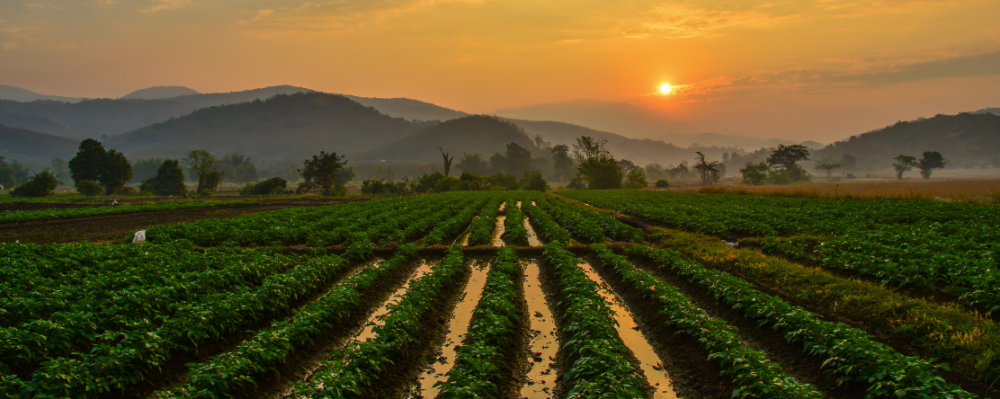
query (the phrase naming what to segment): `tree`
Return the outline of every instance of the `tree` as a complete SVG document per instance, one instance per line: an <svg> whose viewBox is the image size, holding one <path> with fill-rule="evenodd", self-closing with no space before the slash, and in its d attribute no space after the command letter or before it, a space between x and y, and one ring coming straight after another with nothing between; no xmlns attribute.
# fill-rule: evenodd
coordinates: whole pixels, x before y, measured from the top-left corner
<svg viewBox="0 0 1000 399"><path fill-rule="evenodd" d="M855 170L857 166L857 161L856 157L848 154L844 154L840 163L845 170Z"/></svg>
<svg viewBox="0 0 1000 399"><path fill-rule="evenodd" d="M608 139L602 139L596 140L589 136L582 136L576 139L576 142L573 146L573 154L578 163L583 163L584 161L597 159L611 157L610 151L605 148Z"/></svg>
<svg viewBox="0 0 1000 399"><path fill-rule="evenodd" d="M5 157L0 156L0 186L2 186L9 189L14 187L16 183L15 173L15 169L5 161Z"/></svg>
<svg viewBox="0 0 1000 399"><path fill-rule="evenodd" d="M318 155L314 155L311 160L308 159L304 161L304 166L300 173L304 181L301 185L307 188L318 187L322 187L324 195L332 195L338 176L346 172L344 169L347 163L345 156L339 156L335 153L328 154L323 151Z"/></svg>
<svg viewBox="0 0 1000 399"><path fill-rule="evenodd" d="M556 179L559 181L566 181L572 177L573 160L569 155L569 147L563 144L561 144L553 147L551 151L554 171Z"/></svg>
<svg viewBox="0 0 1000 399"><path fill-rule="evenodd" d="M693 169L698 169L703 185L712 185L720 179L720 173L718 169L719 163L718 161L707 162L704 154L700 152L695 152L699 156L695 158L697 161Z"/></svg>
<svg viewBox="0 0 1000 399"><path fill-rule="evenodd" d="M654 184L656 188L665 189L669 188L670 186L668 180L664 179L659 179Z"/></svg>
<svg viewBox="0 0 1000 399"><path fill-rule="evenodd" d="M68 163L72 179L76 182L87 180L96 181L100 180L101 171L103 167L107 152L101 143L93 139L86 139L81 142L77 154Z"/></svg>
<svg viewBox="0 0 1000 399"><path fill-rule="evenodd" d="M637 168L638 166L634 163L633 162L626 159L620 159L622 160L618 160L618 163L621 168L623 173L627 174L630 171Z"/></svg>
<svg viewBox="0 0 1000 399"><path fill-rule="evenodd" d="M489 173L489 163L483 158L482 154L478 153L470 154L465 153L460 161L456 166L460 170L477 175L484 175Z"/></svg>
<svg viewBox="0 0 1000 399"><path fill-rule="evenodd" d="M621 187L622 179L622 171L616 160L609 156L608 157L586 160L578 165L579 174L587 181L588 188L593 189L615 189Z"/></svg>
<svg viewBox="0 0 1000 399"><path fill-rule="evenodd" d="M221 159L216 162L214 166L222 172L223 177L226 181L230 181L236 183L242 183L255 182L259 180L259 175L255 164L252 158L237 152L232 152L227 154Z"/></svg>
<svg viewBox="0 0 1000 399"><path fill-rule="evenodd" d="M287 193L287 181L280 177L272 177L272 178L256 183L247 183L244 188L240 190L239 195L278 195Z"/></svg>
<svg viewBox="0 0 1000 399"><path fill-rule="evenodd" d="M221 181L222 176L220 172L214 168L216 161L214 155L204 150L192 150L187 153L183 161L187 168L190 177L198 179L198 186L196 191L199 195L205 192L213 192ZM219 172L217 177L215 172Z"/></svg>
<svg viewBox="0 0 1000 399"><path fill-rule="evenodd" d="M644 169L640 168L633 168L627 172L625 179L624 188L629 189L643 189L648 187L648 183L645 176Z"/></svg>
<svg viewBox="0 0 1000 399"><path fill-rule="evenodd" d="M945 162L942 155L938 152L934 151L928 151L923 153L923 157L918 161L917 165L920 170L921 176L925 179L929 179L933 169L945 168Z"/></svg>
<svg viewBox="0 0 1000 399"><path fill-rule="evenodd" d="M154 176L147 178L140 184L139 189L144 192L149 192L161 196L183 196L187 195L184 183L185 179L184 172L181 168L178 160L168 160L162 161Z"/></svg>
<svg viewBox="0 0 1000 399"><path fill-rule="evenodd" d="M70 174L67 161L66 161L59 157L56 157L51 160L50 164L50 168L51 172L60 182L62 184L69 182L70 178Z"/></svg>
<svg viewBox="0 0 1000 399"><path fill-rule="evenodd" d="M106 153L98 182L104 187L107 195L115 194L119 190L133 177L131 162L122 153L112 149Z"/></svg>
<svg viewBox="0 0 1000 399"><path fill-rule="evenodd" d="M531 167L532 159L530 151L513 142L506 144L506 151L505 156L507 165L506 172L515 176L520 175L527 171Z"/></svg>
<svg viewBox="0 0 1000 399"><path fill-rule="evenodd" d="M897 160L893 165L897 175L897 180L902 180L902 177L905 172L912 170L913 167L917 166L916 158L912 156L902 155L902 154L893 159Z"/></svg>
<svg viewBox="0 0 1000 399"><path fill-rule="evenodd" d="M729 161L730 159L730 155L728 152L724 152L722 158L722 162L724 163Z"/></svg>
<svg viewBox="0 0 1000 399"><path fill-rule="evenodd" d="M531 190L544 192L548 190L549 187L546 180L544 179L540 170L536 170L531 172L525 172L523 177L519 183L522 188L527 190Z"/></svg>
<svg viewBox="0 0 1000 399"><path fill-rule="evenodd" d="M818 170L822 170L826 171L827 178L828 182L831 179L831 175L834 170L841 167L841 164L829 158L827 158L817 163L818 164L814 167Z"/></svg>
<svg viewBox="0 0 1000 399"><path fill-rule="evenodd" d="M89 180L83 180L75 183L75 188L77 192L84 196L89 197L97 196L104 192L104 188L97 181Z"/></svg>
<svg viewBox="0 0 1000 399"><path fill-rule="evenodd" d="M133 174L133 181L139 181L141 182L156 175L158 170L164 161L158 158L152 158L150 159L137 159L132 162Z"/></svg>
<svg viewBox="0 0 1000 399"><path fill-rule="evenodd" d="M798 161L809 160L809 149L803 145L792 145L790 146L780 145L767 159L768 165L772 167L778 166L787 173L788 179L792 182L807 180L809 175L802 168L797 165Z"/></svg>
<svg viewBox="0 0 1000 399"><path fill-rule="evenodd" d="M747 185L761 185L767 180L770 168L767 164L763 162L756 164L747 161L746 167L739 169L743 177L743 183Z"/></svg>
<svg viewBox="0 0 1000 399"><path fill-rule="evenodd" d="M447 152L446 154L440 146L438 148L442 155L443 159L444 174L447 178L449 176L451 165L453 160L453 156L450 156Z"/></svg>
<svg viewBox="0 0 1000 399"><path fill-rule="evenodd" d="M58 179L46 169L28 178L26 182L18 186L11 192L11 196L16 197L43 197L52 195L53 191L59 184Z"/></svg>

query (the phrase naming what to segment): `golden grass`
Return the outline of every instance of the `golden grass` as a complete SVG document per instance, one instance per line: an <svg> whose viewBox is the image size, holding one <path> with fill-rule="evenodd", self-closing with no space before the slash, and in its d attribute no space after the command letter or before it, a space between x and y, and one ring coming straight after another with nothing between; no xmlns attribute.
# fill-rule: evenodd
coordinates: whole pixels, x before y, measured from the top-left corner
<svg viewBox="0 0 1000 399"><path fill-rule="evenodd" d="M902 181L881 181L803 184L790 185L748 186L719 186L683 188L670 191L721 194L763 195L802 198L833 199L902 199L935 200L958 203L988 205L1000 205L1000 179L983 179L979 180Z"/></svg>

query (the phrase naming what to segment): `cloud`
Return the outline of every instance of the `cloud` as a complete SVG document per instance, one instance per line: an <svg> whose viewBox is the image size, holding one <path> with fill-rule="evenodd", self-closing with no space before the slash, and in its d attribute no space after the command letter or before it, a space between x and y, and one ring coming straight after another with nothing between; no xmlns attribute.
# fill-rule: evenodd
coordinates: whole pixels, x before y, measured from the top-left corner
<svg viewBox="0 0 1000 399"><path fill-rule="evenodd" d="M37 28L18 26L0 26L0 49L7 51L11 51L23 47L31 47L43 50L62 50L74 47L74 45L66 43L55 43L39 39L36 36Z"/></svg>
<svg viewBox="0 0 1000 399"><path fill-rule="evenodd" d="M164 10L179 8L187 5L192 4L192 0L151 0L152 4L150 7L139 10L142 12L154 12Z"/></svg>
<svg viewBox="0 0 1000 399"><path fill-rule="evenodd" d="M258 10L258 15L251 20L256 21L254 22L261 20L265 18L274 12L274 10L272 9L261 9L263 10Z"/></svg>
<svg viewBox="0 0 1000 399"><path fill-rule="evenodd" d="M26 5L28 9L37 10L43 10L47 9L52 10L59 10L63 8L57 5L49 4L34 3L30 3Z"/></svg>
<svg viewBox="0 0 1000 399"><path fill-rule="evenodd" d="M652 20L642 24L641 33L629 32L626 36L637 38L647 37L654 33L672 38L714 37L723 35L725 30L741 28L768 28L781 21L795 17L795 15L773 15L758 11L717 10L697 8L678 4L664 4L652 10ZM771 4L767 3L757 8L770 8Z"/></svg>

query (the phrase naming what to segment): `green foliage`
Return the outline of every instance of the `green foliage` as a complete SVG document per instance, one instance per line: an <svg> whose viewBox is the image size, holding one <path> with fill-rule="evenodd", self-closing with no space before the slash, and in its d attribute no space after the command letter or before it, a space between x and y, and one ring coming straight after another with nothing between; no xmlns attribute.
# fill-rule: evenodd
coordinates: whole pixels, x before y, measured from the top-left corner
<svg viewBox="0 0 1000 399"><path fill-rule="evenodd" d="M917 162L917 166L920 170L921 176L925 179L929 179L933 170L934 169L945 168L945 162L942 155L938 152L934 151L927 151L923 153L923 157Z"/></svg>
<svg viewBox="0 0 1000 399"><path fill-rule="evenodd" d="M409 193L409 188L405 182L395 182L383 180L365 180L362 182L361 193L367 195L383 195L392 194L399 195Z"/></svg>
<svg viewBox="0 0 1000 399"><path fill-rule="evenodd" d="M163 162L163 160L159 158L152 158L148 159L138 159L132 162L133 174L133 181L144 181L156 175Z"/></svg>
<svg viewBox="0 0 1000 399"><path fill-rule="evenodd" d="M465 153L462 158L456 166L456 167L464 172L468 172L477 175L487 175L490 168L488 162L483 157L481 153L476 152L472 154Z"/></svg>
<svg viewBox="0 0 1000 399"><path fill-rule="evenodd" d="M101 195L105 191L103 187L97 181L89 180L83 180L77 182L75 186L76 191L82 195L88 197L96 196Z"/></svg>
<svg viewBox="0 0 1000 399"><path fill-rule="evenodd" d="M66 161L58 157L56 157L51 160L50 165L50 170L55 177L59 180L61 184L67 184L71 179L67 161Z"/></svg>
<svg viewBox="0 0 1000 399"><path fill-rule="evenodd" d="M17 182L16 176L17 174L15 168L8 163L6 161L3 156L0 156L0 184L6 188L13 187Z"/></svg>
<svg viewBox="0 0 1000 399"><path fill-rule="evenodd" d="M255 182L259 180L258 172L255 164L251 157L246 156L238 152L233 152L226 155L215 163L215 167L221 171L225 180L238 184L243 183Z"/></svg>
<svg viewBox="0 0 1000 399"><path fill-rule="evenodd" d="M914 156L902 155L902 154L894 158L896 162L893 164L896 174L898 180L902 180L902 177L905 172L912 170L913 167L918 166L917 160Z"/></svg>
<svg viewBox="0 0 1000 399"><path fill-rule="evenodd" d="M580 175L575 176L567 183L566 188L571 189L577 190L581 190L586 188L586 183L584 177Z"/></svg>
<svg viewBox="0 0 1000 399"><path fill-rule="evenodd" d="M424 193L434 189L439 181L445 177L441 172L435 172L431 174L425 174L418 179L415 191L419 193Z"/></svg>
<svg viewBox="0 0 1000 399"><path fill-rule="evenodd" d="M648 187L648 183L643 169L641 168L636 168L631 170L626 174L625 181L623 187L626 189L644 189Z"/></svg>
<svg viewBox="0 0 1000 399"><path fill-rule="evenodd" d="M93 139L86 139L81 142L76 156L67 163L72 177L75 183L86 180L93 181L100 181L102 171L107 153L107 151L101 143Z"/></svg>
<svg viewBox="0 0 1000 399"><path fill-rule="evenodd" d="M105 154L98 182L105 188L106 194L112 195L122 189L127 182L131 180L133 176L131 163L128 160L122 153L112 149Z"/></svg>
<svg viewBox="0 0 1000 399"><path fill-rule="evenodd" d="M58 178L46 170L41 172L36 173L25 182L12 190L11 196L16 197L43 197L52 195L53 191L59 184Z"/></svg>
<svg viewBox="0 0 1000 399"><path fill-rule="evenodd" d="M447 176L440 179L438 179L434 186L434 192L441 192L454 191L458 189L461 182L458 177L451 176Z"/></svg>
<svg viewBox="0 0 1000 399"><path fill-rule="evenodd" d="M522 189L544 192L549 189L548 182L544 179L540 170L536 170L531 172L525 172L519 184Z"/></svg>
<svg viewBox="0 0 1000 399"><path fill-rule="evenodd" d="M654 184L656 188L665 189L670 187L668 180L664 179L659 179Z"/></svg>
<svg viewBox="0 0 1000 399"><path fill-rule="evenodd" d="M490 193L494 196L483 208L478 218L473 221L470 228L470 234L468 242L468 246L473 246L488 245L492 243L493 234L496 229L498 212L503 200L499 195Z"/></svg>
<svg viewBox="0 0 1000 399"><path fill-rule="evenodd" d="M613 189L621 187L622 177L622 173L621 168L614 158L606 157L608 158L589 159L578 164L578 173L583 179L587 181L587 188L592 189Z"/></svg>
<svg viewBox="0 0 1000 399"><path fill-rule="evenodd" d="M545 243L553 243L557 245L569 245L571 240L571 236L568 230L557 224L553 218L541 208L526 201L522 203L522 209L529 218L534 229L540 238ZM541 203L543 198L539 198L532 202Z"/></svg>
<svg viewBox="0 0 1000 399"><path fill-rule="evenodd" d="M553 147L551 151L553 165L554 177L558 182L567 181L573 177L573 160L569 154L569 147L563 144L560 144Z"/></svg>
<svg viewBox="0 0 1000 399"><path fill-rule="evenodd" d="M286 194L290 192L287 188L287 181L280 177L272 177L272 178L256 183L248 183L240 191L240 195L250 196L251 195L279 195Z"/></svg>
<svg viewBox="0 0 1000 399"><path fill-rule="evenodd" d="M803 145L792 145L788 146L780 145L773 151L767 159L768 166L781 166L786 167L795 164L800 161L809 160L810 154L808 148Z"/></svg>
<svg viewBox="0 0 1000 399"><path fill-rule="evenodd" d="M504 209L506 216L504 223L504 227L505 231L502 238L506 245L517 246L528 246L528 234L525 225L525 218L517 203L514 199L507 199Z"/></svg>
<svg viewBox="0 0 1000 399"><path fill-rule="evenodd" d="M177 160L161 161L155 176L149 178L143 181L139 187L141 191L151 193L160 196L177 196L182 197L186 195L186 189L184 183L184 173L181 169Z"/></svg>
<svg viewBox="0 0 1000 399"><path fill-rule="evenodd" d="M308 159L304 161L304 166L301 172L304 182L299 186L308 188L317 187L322 188L324 195L332 195L334 192L334 186L341 187L343 183L338 184L337 178L348 173L353 177L353 171L348 172L345 168L347 162L345 156L339 156L335 153L328 154L323 151L318 155L313 155L312 160Z"/></svg>

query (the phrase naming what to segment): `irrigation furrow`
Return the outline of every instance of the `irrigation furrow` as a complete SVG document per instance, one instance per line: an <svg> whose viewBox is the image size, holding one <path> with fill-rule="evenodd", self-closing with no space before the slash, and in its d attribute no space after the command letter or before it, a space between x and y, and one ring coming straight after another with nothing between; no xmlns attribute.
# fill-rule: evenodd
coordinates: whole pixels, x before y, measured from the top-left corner
<svg viewBox="0 0 1000 399"><path fill-rule="evenodd" d="M451 316L446 324L447 334L441 346L435 351L431 362L425 368L423 373L420 377L420 392L423 397L429 398L437 396L438 388L434 385L446 380L446 373L453 368L456 357L456 346L461 343L467 332L473 315L473 311L479 302L484 287L486 283L486 276L489 269L487 262L477 261L472 261L472 272L463 292L453 310Z"/></svg>
<svg viewBox="0 0 1000 399"><path fill-rule="evenodd" d="M559 347L555 322L552 311L541 285L540 276L540 271L537 260L529 260L525 268L524 294L527 305L528 317L530 321L529 327L530 341L528 345L526 377L520 392L523 397L530 399L544 399L551 398L555 390L557 352Z"/></svg>
<svg viewBox="0 0 1000 399"><path fill-rule="evenodd" d="M629 308L605 282L589 263L584 262L580 266L589 278L601 287L600 293L611 306L612 311L614 312L619 336L635 357L649 383L655 388L654 399L672 399L677 397L668 374L663 368L663 364L650 343L639 329L638 324Z"/></svg>
<svg viewBox="0 0 1000 399"><path fill-rule="evenodd" d="M505 245L501 237L505 231L504 224L506 220L506 215L501 215L497 217L496 228L492 240L492 245L495 247L500 247Z"/></svg>

